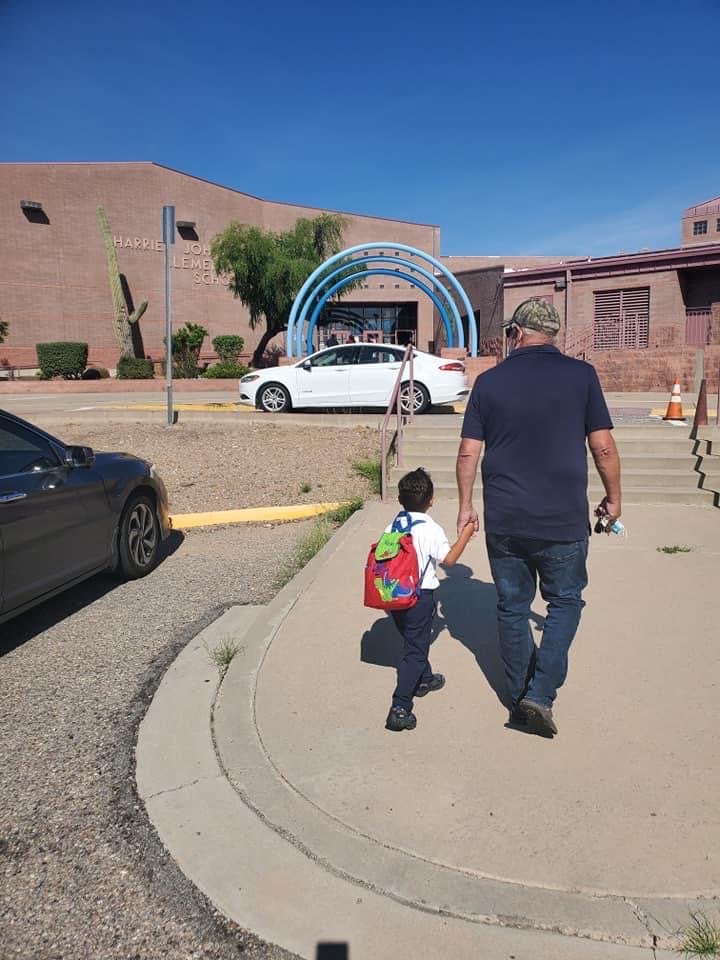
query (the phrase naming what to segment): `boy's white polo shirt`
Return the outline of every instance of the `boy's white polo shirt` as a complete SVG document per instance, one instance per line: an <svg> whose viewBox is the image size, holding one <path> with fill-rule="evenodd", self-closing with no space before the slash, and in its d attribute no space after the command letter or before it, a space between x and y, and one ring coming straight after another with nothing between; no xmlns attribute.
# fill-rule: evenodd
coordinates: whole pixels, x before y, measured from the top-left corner
<svg viewBox="0 0 720 960"><path fill-rule="evenodd" d="M443 561L449 552L450 546L444 530L429 514L417 512L410 512L411 521L421 520L424 522L413 524L411 531L417 555L420 574L425 570L420 589L435 589L440 585L435 570L435 564ZM386 527L385 532L392 532L392 523Z"/></svg>

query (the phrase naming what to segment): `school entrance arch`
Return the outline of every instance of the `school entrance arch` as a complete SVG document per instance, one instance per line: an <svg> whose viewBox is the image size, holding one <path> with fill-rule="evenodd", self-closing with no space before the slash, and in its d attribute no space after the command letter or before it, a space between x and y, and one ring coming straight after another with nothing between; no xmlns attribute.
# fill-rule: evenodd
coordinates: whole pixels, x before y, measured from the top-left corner
<svg viewBox="0 0 720 960"><path fill-rule="evenodd" d="M378 241L349 247L330 257L313 272L304 283L292 306L288 323L287 340L287 355L299 357L312 352L312 339L315 327L324 306L330 298L348 284L364 276L381 275L400 276L431 299L439 312L445 328L448 346L465 347L465 335L461 315L451 291L455 293L465 311L468 327L468 351L471 356L477 356L478 345L477 328L473 309L465 292L456 278L440 261L420 249L400 243ZM394 270L374 265L379 263L393 263ZM384 251L390 251L394 254L388 257Z"/></svg>

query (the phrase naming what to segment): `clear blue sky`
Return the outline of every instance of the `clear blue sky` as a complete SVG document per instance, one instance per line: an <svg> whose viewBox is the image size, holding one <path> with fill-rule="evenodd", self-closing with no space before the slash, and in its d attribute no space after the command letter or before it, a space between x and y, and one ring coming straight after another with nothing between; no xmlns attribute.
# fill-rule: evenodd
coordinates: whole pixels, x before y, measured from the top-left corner
<svg viewBox="0 0 720 960"><path fill-rule="evenodd" d="M603 2L518 0L512 3L371 1L356 4L179 0L0 0L0 161L153 160L263 197L440 224L444 254L598 254L677 245L682 208L720 194L719 52L720 6L717 0L607 0Z"/></svg>

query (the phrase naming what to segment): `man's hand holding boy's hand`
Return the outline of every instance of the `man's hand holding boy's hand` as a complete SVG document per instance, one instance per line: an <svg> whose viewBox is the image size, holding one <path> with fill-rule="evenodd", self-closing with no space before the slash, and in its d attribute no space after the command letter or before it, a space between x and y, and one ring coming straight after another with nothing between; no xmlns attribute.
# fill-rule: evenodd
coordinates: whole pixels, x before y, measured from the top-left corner
<svg viewBox="0 0 720 960"><path fill-rule="evenodd" d="M479 528L479 520L477 512L471 504L469 507L460 509L457 520L457 533L459 538L462 534L464 529L468 524L472 524L474 533L478 532Z"/></svg>
<svg viewBox="0 0 720 960"><path fill-rule="evenodd" d="M468 520L459 533L457 541L453 544L445 558L442 562L443 566L450 567L454 565L462 554L469 541L476 532L475 522Z"/></svg>

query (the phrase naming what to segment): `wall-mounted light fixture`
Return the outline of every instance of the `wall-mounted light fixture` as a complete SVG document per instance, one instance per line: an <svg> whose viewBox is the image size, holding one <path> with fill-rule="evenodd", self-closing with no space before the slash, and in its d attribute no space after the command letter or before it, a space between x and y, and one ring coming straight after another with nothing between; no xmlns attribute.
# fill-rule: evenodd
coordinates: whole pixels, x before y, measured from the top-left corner
<svg viewBox="0 0 720 960"><path fill-rule="evenodd" d="M198 235L196 229L196 224L194 221L176 220L176 226L179 234L183 239L191 241L198 241Z"/></svg>
<svg viewBox="0 0 720 960"><path fill-rule="evenodd" d="M26 218L31 222L49 224L49 219L42 207L42 203L37 201L27 200L20 200L20 206Z"/></svg>

